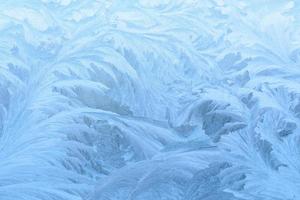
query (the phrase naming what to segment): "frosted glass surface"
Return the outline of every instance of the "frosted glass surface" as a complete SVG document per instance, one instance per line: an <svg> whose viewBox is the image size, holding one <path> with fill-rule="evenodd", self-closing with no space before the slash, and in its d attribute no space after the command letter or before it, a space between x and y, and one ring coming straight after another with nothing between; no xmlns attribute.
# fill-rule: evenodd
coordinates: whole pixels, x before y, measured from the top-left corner
<svg viewBox="0 0 300 200"><path fill-rule="evenodd" d="M1 0L0 5L0 200L300 200L300 2L288 0Z"/></svg>

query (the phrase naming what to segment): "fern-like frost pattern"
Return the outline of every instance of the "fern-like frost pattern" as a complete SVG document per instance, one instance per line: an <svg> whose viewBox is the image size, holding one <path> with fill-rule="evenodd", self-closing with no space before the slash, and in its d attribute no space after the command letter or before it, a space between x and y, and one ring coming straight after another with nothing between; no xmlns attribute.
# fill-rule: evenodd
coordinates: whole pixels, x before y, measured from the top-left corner
<svg viewBox="0 0 300 200"><path fill-rule="evenodd" d="M300 200L300 8L299 1L292 0L123 0L13 0L1 2L0 9L0 200Z"/></svg>

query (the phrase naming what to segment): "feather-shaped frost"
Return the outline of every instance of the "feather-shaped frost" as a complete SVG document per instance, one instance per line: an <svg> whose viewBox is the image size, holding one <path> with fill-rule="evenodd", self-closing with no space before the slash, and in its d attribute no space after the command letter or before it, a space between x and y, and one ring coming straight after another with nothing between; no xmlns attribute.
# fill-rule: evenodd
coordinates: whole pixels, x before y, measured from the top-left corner
<svg viewBox="0 0 300 200"><path fill-rule="evenodd" d="M297 1L276 0L250 1L196 0L96 0L16 0L1 2L0 9L0 200L209 200L300 200L299 128L300 124L300 45L299 6Z"/></svg>

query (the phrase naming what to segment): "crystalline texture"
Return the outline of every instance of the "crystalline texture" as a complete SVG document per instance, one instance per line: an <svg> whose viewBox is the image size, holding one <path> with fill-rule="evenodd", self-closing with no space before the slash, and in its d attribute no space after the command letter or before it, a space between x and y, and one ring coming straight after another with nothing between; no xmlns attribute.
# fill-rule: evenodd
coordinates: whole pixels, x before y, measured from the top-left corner
<svg viewBox="0 0 300 200"><path fill-rule="evenodd" d="M300 128L300 26L299 5L298 1L272 0L135 0L16 0L1 2L0 9L0 200L259 200L300 200Z"/></svg>

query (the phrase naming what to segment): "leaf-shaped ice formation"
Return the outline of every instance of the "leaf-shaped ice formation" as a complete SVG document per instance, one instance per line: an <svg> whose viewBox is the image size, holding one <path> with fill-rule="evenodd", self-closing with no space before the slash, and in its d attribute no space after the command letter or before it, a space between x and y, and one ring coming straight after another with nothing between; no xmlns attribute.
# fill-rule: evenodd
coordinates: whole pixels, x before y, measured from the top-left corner
<svg viewBox="0 0 300 200"><path fill-rule="evenodd" d="M300 200L300 67L300 11L299 2L295 0L227 0L79 0L15 0L1 2L0 9L0 200L233 200Z"/></svg>

